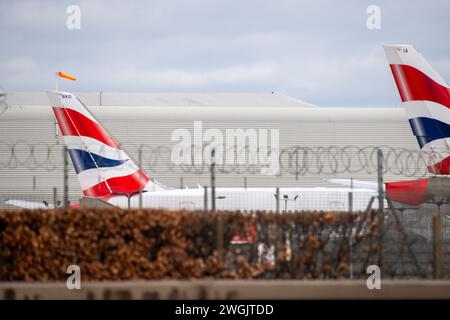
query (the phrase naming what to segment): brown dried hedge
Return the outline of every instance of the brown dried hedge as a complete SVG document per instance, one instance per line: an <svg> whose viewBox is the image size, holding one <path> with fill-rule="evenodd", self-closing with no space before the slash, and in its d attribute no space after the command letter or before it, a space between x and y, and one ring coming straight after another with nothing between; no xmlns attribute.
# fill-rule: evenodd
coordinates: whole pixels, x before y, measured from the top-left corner
<svg viewBox="0 0 450 320"><path fill-rule="evenodd" d="M346 276L348 269L349 236L352 227L357 232L353 239L353 249L361 253L361 270L373 257L377 249L374 239L376 228L371 215L359 214L311 213L275 214L260 213L248 214L221 212L216 213L152 210L94 209L59 209L46 210L0 211L0 281L50 281L67 279L66 268L74 264L80 266L83 281L100 280L219 278L336 278ZM251 229L256 230L256 241L249 243L231 244L238 234L242 239L248 236ZM223 224L223 234L218 231L219 216Z"/></svg>

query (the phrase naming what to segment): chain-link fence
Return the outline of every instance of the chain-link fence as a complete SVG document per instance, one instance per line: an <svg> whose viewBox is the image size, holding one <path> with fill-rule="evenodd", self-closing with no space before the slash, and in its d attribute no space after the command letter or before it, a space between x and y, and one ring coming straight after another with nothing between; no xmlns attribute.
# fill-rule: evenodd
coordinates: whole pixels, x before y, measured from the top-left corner
<svg viewBox="0 0 450 320"><path fill-rule="evenodd" d="M250 269L267 268L256 277L271 278L290 277L295 278L360 277L369 264L381 264L384 276L397 278L402 277L438 278L447 277L450 271L450 209L445 198L440 203L426 203L418 207L410 207L384 200L383 188L377 188L377 181L381 186L390 174L400 175L407 179L427 177L427 156L416 151L378 147L368 148L347 147L293 148L282 150L278 153L278 172L269 179L288 176L294 179L312 176L328 179L341 175L355 177L362 173L370 178L372 188L350 187L286 188L281 185L264 189L264 179L258 181L259 186L248 186L244 178L241 188L226 188L224 181L260 174L263 166L245 162L232 165L211 159L200 164L174 164L169 154L162 148L139 146L134 149L128 147L127 151L145 171L156 172L167 170L179 172L181 181L184 174L189 173L202 177L200 185L187 189L187 193L180 193L175 189L165 193L152 192L116 197L111 202L119 207L163 208L173 210L206 211L238 211L246 213L265 212L239 235L240 230L222 226L234 235L220 236L221 247L215 247L210 240L196 242L200 247L194 250L224 250L224 254L229 251L233 259L243 254ZM67 198L73 205L81 196L81 192L77 189L78 196L72 196L65 190L76 177L66 159L64 166L64 150L61 146L2 142L1 173L3 185L11 185L11 190L2 190L1 201L4 208L20 207L46 209L63 206ZM23 175L36 170L35 180L47 179L39 169L45 169L46 175L52 176L60 185L39 182L40 188L32 188L18 191L13 188ZM309 215L319 220L310 219L306 226L300 212L321 211L325 212L321 216ZM274 223L269 223L271 214L277 217ZM253 239L244 233L254 230ZM220 232L220 226L207 232ZM329 219L340 223L323 223ZM378 210L381 202L383 210ZM200 234L194 237L204 237Z"/></svg>
<svg viewBox="0 0 450 320"><path fill-rule="evenodd" d="M423 234L422 225L413 224L412 228L396 213L385 211L384 216L385 223L381 226L379 211L358 214L305 212L288 214L271 214L258 212L251 214L243 214L218 211L214 213L180 211L174 212L155 210L126 210L113 208L104 209L28 211L0 212L0 279L6 281L15 280L44 281L65 280L67 266L73 264L80 266L84 280L175 279L205 278L306 279L367 278L367 266L378 265L384 278L449 278L450 264L448 251L450 244L447 239L439 245L440 257L433 251L439 248Z"/></svg>
<svg viewBox="0 0 450 320"><path fill-rule="evenodd" d="M340 178L360 180L377 181L377 150L383 150L383 176L385 181L392 181L425 177L428 175L427 165L432 157L445 158L446 154L428 154L413 150L379 146L361 148L354 146L337 147L333 146L323 147L290 147L277 150L241 149L230 152L233 157L215 156L215 170L218 186L227 187L330 187L337 186L329 182L329 178ZM63 156L63 146L59 144L0 141L0 195L2 196L1 207L6 199L26 196L41 201L51 202L53 198L53 187L58 188L58 194L63 194L63 177L67 175L69 190L68 198L73 202L77 200L82 193L74 171L69 164L69 172L64 173ZM205 151L205 147L199 148L192 146L190 157L178 162L174 159L173 150L168 146L126 145L124 148L137 165L154 178L166 185L182 189L210 185L210 156ZM201 154L202 161L197 161L197 154ZM223 150L222 155L227 154L227 150Z"/></svg>

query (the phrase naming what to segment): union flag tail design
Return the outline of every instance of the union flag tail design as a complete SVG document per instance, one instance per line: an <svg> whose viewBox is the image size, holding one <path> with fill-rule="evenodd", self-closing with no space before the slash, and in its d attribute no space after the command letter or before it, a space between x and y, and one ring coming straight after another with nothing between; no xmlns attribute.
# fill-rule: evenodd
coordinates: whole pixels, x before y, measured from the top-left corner
<svg viewBox="0 0 450 320"><path fill-rule="evenodd" d="M450 171L450 90L448 85L445 81L431 66L417 50L412 45L390 45L384 47L390 66L396 84L413 132L416 137L427 162L429 172L437 174L449 175Z"/></svg>
<svg viewBox="0 0 450 320"><path fill-rule="evenodd" d="M131 195L143 190L155 190L154 183L146 174L142 172L123 150L114 138L110 136L82 102L72 93L52 91L47 93L60 129L82 189L85 196L101 198L109 198L121 195Z"/></svg>

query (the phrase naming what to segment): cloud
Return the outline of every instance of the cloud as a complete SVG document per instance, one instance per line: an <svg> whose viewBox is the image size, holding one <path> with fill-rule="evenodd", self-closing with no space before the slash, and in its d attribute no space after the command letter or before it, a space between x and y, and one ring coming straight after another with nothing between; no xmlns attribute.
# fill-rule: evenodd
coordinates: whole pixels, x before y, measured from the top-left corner
<svg viewBox="0 0 450 320"><path fill-rule="evenodd" d="M4 60L0 61L0 75L4 75L0 78L8 79L7 83L11 86L11 85L19 87L25 82L27 81L27 77L38 74L39 70L37 63L29 57L23 56L17 56Z"/></svg>
<svg viewBox="0 0 450 320"><path fill-rule="evenodd" d="M371 105L397 105L399 100L380 45L387 43L413 43L423 53L445 78L450 79L449 43L440 38L450 27L448 16L450 3L444 0L422 1L377 1L382 13L382 30L371 31L366 28L366 8L373 2L357 0L338 2L329 0L307 1L283 0L274 2L218 0L213 5L208 0L138 1L0 1L0 37L4 49L0 51L0 83L6 90L45 90L54 86L53 72L60 70L75 74L80 81L67 84L67 90L142 91L217 91L258 92L275 90L318 105L366 106ZM78 4L81 9L81 30L75 31L66 29L66 9L69 4Z"/></svg>
<svg viewBox="0 0 450 320"><path fill-rule="evenodd" d="M273 76L276 71L275 67L265 64L255 64L251 65L239 65L213 69L208 68L203 70L173 69L142 69L137 66L118 68L118 70L110 69L102 69L100 73L105 80L106 85L115 86L119 86L125 78L135 86L148 87L157 86L155 87L165 86L177 89L185 87L187 88L217 85L225 85L230 84L235 85L246 84L263 81ZM86 72L87 81L94 81L97 75Z"/></svg>
<svg viewBox="0 0 450 320"><path fill-rule="evenodd" d="M147 72L144 77L146 82L151 83L163 84L179 86L195 86L213 84L236 84L249 83L259 81L263 81L274 74L274 70L271 66L264 64L256 65L231 66L229 67L200 71L168 70L159 70Z"/></svg>

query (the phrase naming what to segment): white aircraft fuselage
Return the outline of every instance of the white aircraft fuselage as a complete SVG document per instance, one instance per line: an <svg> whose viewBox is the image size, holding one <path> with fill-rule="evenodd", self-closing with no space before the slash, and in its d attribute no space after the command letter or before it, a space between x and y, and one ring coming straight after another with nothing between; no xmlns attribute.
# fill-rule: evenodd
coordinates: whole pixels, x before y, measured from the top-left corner
<svg viewBox="0 0 450 320"><path fill-rule="evenodd" d="M298 211L302 210L313 211L319 210L328 211L347 211L349 207L349 195L352 191L353 204L351 208L355 211L365 210L371 198L377 195L375 190L369 189L362 189L313 187L315 188L279 188L278 212ZM215 210L263 211L277 211L277 205L276 188L215 188ZM180 189L157 191L142 192L142 208L160 208L172 210L205 210L205 188L196 188L194 189ZM111 204L123 208L140 208L139 193L129 198L125 196L113 197L107 201ZM212 205L211 196L211 188L207 188L206 207L209 211Z"/></svg>

